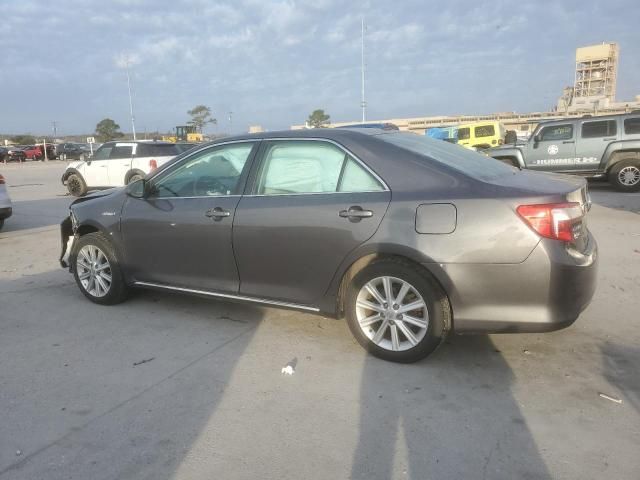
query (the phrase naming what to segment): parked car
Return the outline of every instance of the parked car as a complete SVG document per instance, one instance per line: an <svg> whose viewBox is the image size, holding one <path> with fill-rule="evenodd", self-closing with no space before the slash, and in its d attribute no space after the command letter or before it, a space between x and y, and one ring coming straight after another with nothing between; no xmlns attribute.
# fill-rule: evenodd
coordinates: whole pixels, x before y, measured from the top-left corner
<svg viewBox="0 0 640 480"><path fill-rule="evenodd" d="M606 178L618 191L631 192L640 190L640 113L556 120L540 123L526 143L493 148L484 152L492 157L505 161L521 168L571 174L594 178Z"/></svg>
<svg viewBox="0 0 640 480"><path fill-rule="evenodd" d="M15 146L11 146L9 147L0 147L0 159L4 162L16 161L21 162L26 160L26 156L24 152L21 147Z"/></svg>
<svg viewBox="0 0 640 480"><path fill-rule="evenodd" d="M458 126L458 144L470 149L477 150L483 150L494 146L503 145L506 134L506 130L502 123L497 121L486 121L482 122L475 122Z"/></svg>
<svg viewBox="0 0 640 480"><path fill-rule="evenodd" d="M316 129L249 135L220 140L194 149L125 188L95 193L70 205L70 216L62 222L62 266L70 268L81 291L92 303L113 304L124 301L130 287L145 287L345 317L358 343L375 355L392 361L413 362L431 353L452 332L541 332L563 328L573 323L592 298L596 280L597 247L584 219L590 206L586 180L521 170L455 145L405 132L376 130Z"/></svg>
<svg viewBox="0 0 640 480"><path fill-rule="evenodd" d="M86 144L82 144L66 142L68 143L56 144L55 149L55 156L61 160L83 160L89 157L90 153L90 148Z"/></svg>
<svg viewBox="0 0 640 480"><path fill-rule="evenodd" d="M25 154L26 159L33 160L38 160L43 157L43 152L42 147L34 145L30 145L32 146L26 146L22 148Z"/></svg>
<svg viewBox="0 0 640 480"><path fill-rule="evenodd" d="M143 177L150 172L167 162L180 153L175 144L168 142L146 141L108 142L99 147L92 156L85 159L69 163L61 179L71 195L81 196L91 189L100 189L126 185Z"/></svg>
<svg viewBox="0 0 640 480"><path fill-rule="evenodd" d="M12 203L9 196L6 186L6 181L2 174L0 174L0 229L2 228L6 219L12 216Z"/></svg>

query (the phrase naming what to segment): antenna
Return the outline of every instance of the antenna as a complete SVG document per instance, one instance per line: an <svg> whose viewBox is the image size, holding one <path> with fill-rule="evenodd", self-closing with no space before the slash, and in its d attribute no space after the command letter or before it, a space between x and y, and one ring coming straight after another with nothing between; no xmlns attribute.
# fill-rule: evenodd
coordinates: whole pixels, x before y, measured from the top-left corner
<svg viewBox="0 0 640 480"><path fill-rule="evenodd" d="M134 115L133 110L132 99L130 79L129 66L129 59L127 56L125 64L127 78L127 82L129 99L130 112L132 128L133 138L134 142L136 139L136 135Z"/></svg>
<svg viewBox="0 0 640 480"><path fill-rule="evenodd" d="M365 32L366 28L365 25L364 16L362 19L361 42L361 97L362 119L363 124L366 120L366 112L365 89Z"/></svg>

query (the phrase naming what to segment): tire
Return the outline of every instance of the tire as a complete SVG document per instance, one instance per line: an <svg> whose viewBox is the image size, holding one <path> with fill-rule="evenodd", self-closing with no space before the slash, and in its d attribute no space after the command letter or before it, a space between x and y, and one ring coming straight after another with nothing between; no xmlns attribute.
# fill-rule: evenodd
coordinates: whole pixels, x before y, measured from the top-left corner
<svg viewBox="0 0 640 480"><path fill-rule="evenodd" d="M2 229L5 221L5 219L0 219L0 230Z"/></svg>
<svg viewBox="0 0 640 480"><path fill-rule="evenodd" d="M451 313L448 298L437 282L426 272L411 263L395 258L387 258L373 262L361 270L348 285L345 297L345 313L350 330L360 345L373 355L385 360L402 363L412 363L424 358L433 352L445 339L451 327ZM394 301L381 304L380 300L386 300L385 278L389 281L393 298L397 298L406 284L408 288L402 300L396 305ZM423 307L403 311L403 307L422 301ZM376 289L378 296L378 301L367 287ZM367 308L381 306L380 310ZM363 321L368 323L364 326L360 326ZM405 334L407 329L412 338Z"/></svg>
<svg viewBox="0 0 640 480"><path fill-rule="evenodd" d="M135 173L131 175L126 183L129 184L130 184L145 177L145 176L139 173Z"/></svg>
<svg viewBox="0 0 640 480"><path fill-rule="evenodd" d="M608 177L609 181L616 190L623 192L633 192L640 191L640 160L634 159L627 160L622 160L614 165L610 171Z"/></svg>
<svg viewBox="0 0 640 480"><path fill-rule="evenodd" d="M70 262L77 285L86 298L95 303L103 305L114 305L122 302L127 299L128 290L120 266L120 262L112 245L104 234L96 232L87 234L79 238L73 247L70 257Z"/></svg>
<svg viewBox="0 0 640 480"><path fill-rule="evenodd" d="M81 175L75 173L66 178L68 193L76 197L81 197L87 193L87 186L84 180Z"/></svg>

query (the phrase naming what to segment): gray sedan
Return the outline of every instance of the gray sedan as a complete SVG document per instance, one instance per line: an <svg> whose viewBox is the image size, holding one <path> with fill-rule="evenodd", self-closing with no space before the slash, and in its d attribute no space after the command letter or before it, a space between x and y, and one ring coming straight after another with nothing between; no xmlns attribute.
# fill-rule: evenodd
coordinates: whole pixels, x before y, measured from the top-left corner
<svg viewBox="0 0 640 480"><path fill-rule="evenodd" d="M0 229L3 227L4 223L7 218L11 217L12 213L12 203L9 196L6 186L6 181L2 174L0 174Z"/></svg>
<svg viewBox="0 0 640 480"><path fill-rule="evenodd" d="M458 146L409 133L368 129L318 129L247 135L213 142L184 153L142 180L121 188L93 194L71 204L69 217L62 224L62 266L70 268L82 293L94 303L113 304L123 301L131 287L159 289L345 317L357 341L372 354L392 361L412 362L431 354L450 332L544 332L570 326L591 300L595 287L597 247L584 219L590 206L586 182L578 178L520 170Z"/></svg>

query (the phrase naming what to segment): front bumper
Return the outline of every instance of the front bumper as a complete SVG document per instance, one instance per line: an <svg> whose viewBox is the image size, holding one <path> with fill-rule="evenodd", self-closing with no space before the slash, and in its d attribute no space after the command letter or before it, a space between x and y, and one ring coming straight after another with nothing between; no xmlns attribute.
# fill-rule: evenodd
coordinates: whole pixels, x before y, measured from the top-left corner
<svg viewBox="0 0 640 480"><path fill-rule="evenodd" d="M0 210L0 219L6 219L12 216L12 207L1 207Z"/></svg>
<svg viewBox="0 0 640 480"><path fill-rule="evenodd" d="M60 224L61 244L61 251L59 261L62 268L67 268L71 270L69 259L70 253L71 253L75 236L73 225L71 217L69 216Z"/></svg>
<svg viewBox="0 0 640 480"><path fill-rule="evenodd" d="M571 325L591 301L596 287L598 257L597 244L590 232L586 251L582 253L571 251L561 242L543 239L525 261L519 264L443 264L441 272L436 275L448 292L453 312L453 322L455 333L512 333L543 332L561 329Z"/></svg>

